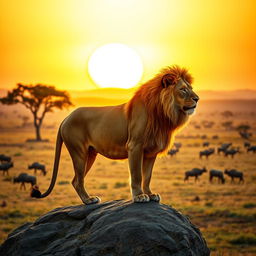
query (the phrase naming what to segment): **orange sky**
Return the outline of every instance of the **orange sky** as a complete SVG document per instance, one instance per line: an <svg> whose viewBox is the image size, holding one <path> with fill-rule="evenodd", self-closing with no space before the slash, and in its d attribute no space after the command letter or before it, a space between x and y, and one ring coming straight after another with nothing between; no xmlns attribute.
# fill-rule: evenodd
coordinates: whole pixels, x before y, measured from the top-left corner
<svg viewBox="0 0 256 256"><path fill-rule="evenodd" d="M195 87L200 90L210 89L214 90L251 89L256 89L256 4L254 0L246 1L229 0L225 1L221 0L211 1L195 0L106 0L24 0L20 1L12 0L0 0L0 88L13 88L17 82L30 83L43 83L67 90L80 90L97 88L87 74L87 62L90 55L97 47L109 43L123 43L133 48L141 56L144 66L144 74L141 82L144 82L166 65L178 64L189 68L195 79Z"/></svg>

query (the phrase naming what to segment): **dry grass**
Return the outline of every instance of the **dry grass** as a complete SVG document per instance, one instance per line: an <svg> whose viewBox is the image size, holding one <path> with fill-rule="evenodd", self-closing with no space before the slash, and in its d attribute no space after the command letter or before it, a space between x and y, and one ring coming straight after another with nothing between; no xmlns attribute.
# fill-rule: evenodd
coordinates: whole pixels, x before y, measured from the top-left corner
<svg viewBox="0 0 256 256"><path fill-rule="evenodd" d="M191 125L183 131L176 140L183 145L178 154L172 158L168 156L157 159L154 170L152 181L152 190L162 195L162 203L173 206L178 209L184 214L189 216L192 222L198 226L203 234L213 255L256 255L256 237L255 233L256 221L256 188L255 184L256 178L255 166L256 160L252 153L247 154L243 148L243 141L235 131L226 132L217 124L221 122L215 115L216 126L210 129L196 129ZM48 172L45 177L37 173L38 183L41 191L45 191L50 183L54 152L56 128L42 130L50 142L41 143L23 142L28 138L34 137L33 130L16 129L1 130L0 137L0 154L11 155L14 161L14 166L10 171L10 177L0 175L0 203L5 200L8 206L0 208L0 242L3 242L7 235L13 229L26 222L35 220L39 216L54 208L69 205L82 204L71 184L73 176L73 168L67 150L63 147L57 183L51 195L44 199L39 200L30 198L28 184L26 191L20 190L19 185L11 183L11 177L17 176L22 171L33 175L33 170L27 170L28 165L35 161L45 164ZM103 201L119 199L130 199L129 176L127 161L115 161L99 156L85 180L87 188L90 194L100 196ZM209 185L207 173L200 177L200 181L195 184L193 179L184 184L184 172L194 167L204 167L212 169L236 168L244 172L245 185L231 184L229 179L224 185L215 183ZM233 159L215 154L207 160L198 158L203 140L199 136L206 134L211 145L216 148L221 142L232 142L236 146L241 146L242 154L236 155ZM246 116L241 115L235 119L237 123L244 121L251 122ZM205 117L201 115L193 120L199 122ZM220 135L218 140L211 139L214 134ZM197 196L201 200L194 200ZM254 127L252 132L256 132ZM252 144L256 144L255 139Z"/></svg>

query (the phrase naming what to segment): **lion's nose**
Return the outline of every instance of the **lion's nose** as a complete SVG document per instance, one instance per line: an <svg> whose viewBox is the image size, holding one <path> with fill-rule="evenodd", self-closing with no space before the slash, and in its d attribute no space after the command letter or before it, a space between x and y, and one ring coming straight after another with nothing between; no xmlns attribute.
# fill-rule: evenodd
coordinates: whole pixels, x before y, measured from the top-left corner
<svg viewBox="0 0 256 256"><path fill-rule="evenodd" d="M196 102L198 102L199 98L200 97L196 96L192 98L194 99L193 100Z"/></svg>

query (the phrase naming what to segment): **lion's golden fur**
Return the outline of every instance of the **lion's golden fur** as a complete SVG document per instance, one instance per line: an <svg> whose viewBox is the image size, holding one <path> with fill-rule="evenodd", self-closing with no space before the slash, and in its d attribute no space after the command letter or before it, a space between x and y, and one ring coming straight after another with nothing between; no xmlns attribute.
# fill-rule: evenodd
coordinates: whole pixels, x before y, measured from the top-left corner
<svg viewBox="0 0 256 256"><path fill-rule="evenodd" d="M188 116L179 111L177 107L174 103L174 93L173 86L169 86L168 88L163 88L161 84L163 76L167 75L167 74L171 76L175 85L179 80L181 78L186 81L190 84L193 82L193 77L189 74L187 69L176 66L172 66L163 69L162 71L153 78L141 86L139 88L136 92L132 99L127 103L126 108L126 112L129 119L131 115L132 109L136 108L136 103L138 99L143 102L147 111L148 118L144 141L147 143L151 140L155 140L154 142L160 145L165 144L165 148L161 151L164 152L170 148L172 141L173 136L177 130L181 128L185 125L188 120Z"/></svg>
<svg viewBox="0 0 256 256"><path fill-rule="evenodd" d="M199 98L192 90L191 84L193 79L186 69L177 66L173 66L162 70L159 74L149 81L139 87L132 99L127 103L116 106L94 107L81 107L72 112L61 124L59 130L57 137L53 173L51 183L47 191L43 194L37 193L35 196L42 198L50 194L56 181L57 176L62 144L64 142L72 159L75 175L72 184L83 202L86 204L92 204L100 201L99 197L93 197L89 195L84 186L84 178L89 171L96 158L97 153L111 159L128 159L131 176L131 190L134 202L147 202L150 200L160 202L160 195L152 193L150 186L150 181L154 162L158 154L166 151L170 145L175 132L186 123L189 115L193 113Z"/></svg>

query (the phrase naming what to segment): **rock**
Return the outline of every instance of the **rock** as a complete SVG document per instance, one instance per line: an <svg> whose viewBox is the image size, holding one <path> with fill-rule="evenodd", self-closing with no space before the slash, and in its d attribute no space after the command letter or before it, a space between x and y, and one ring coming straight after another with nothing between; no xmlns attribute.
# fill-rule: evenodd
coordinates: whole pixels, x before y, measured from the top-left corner
<svg viewBox="0 0 256 256"><path fill-rule="evenodd" d="M180 256L206 256L211 254L200 232L189 220L189 219L176 210L166 205L154 202L144 203L133 203L129 201L118 200L92 205L85 205L71 206L55 209L44 215L38 219L33 223L27 223L13 231L8 237L6 241L0 246L0 255L11 256L38 256L53 255L68 256L75 255L98 256L103 255L110 256L114 255L127 256L133 255L140 256L155 256L159 255L163 256L167 255Z"/></svg>

